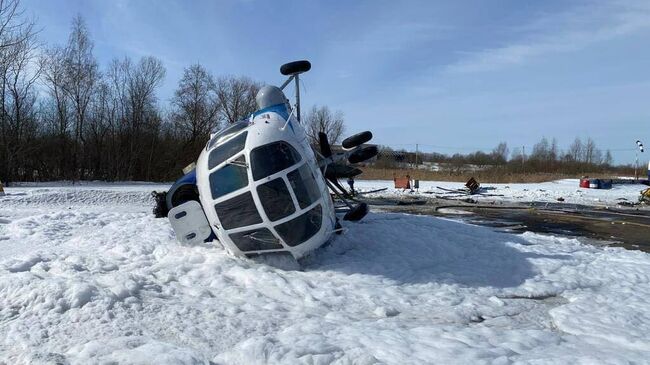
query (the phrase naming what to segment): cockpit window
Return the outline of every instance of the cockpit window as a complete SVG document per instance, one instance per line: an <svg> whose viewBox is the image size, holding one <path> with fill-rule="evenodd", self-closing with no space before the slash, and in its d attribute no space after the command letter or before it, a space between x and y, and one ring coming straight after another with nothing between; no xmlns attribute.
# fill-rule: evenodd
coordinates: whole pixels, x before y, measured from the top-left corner
<svg viewBox="0 0 650 365"><path fill-rule="evenodd" d="M236 154L242 150L243 150L246 140L247 132L245 132L217 147L211 151L208 160L208 168L211 169L217 166Z"/></svg>
<svg viewBox="0 0 650 365"><path fill-rule="evenodd" d="M292 214L295 210L294 204L287 186L282 178L277 178L269 182L258 186L257 191L264 210L268 218L273 221L286 217Z"/></svg>
<svg viewBox="0 0 650 365"><path fill-rule="evenodd" d="M303 209L310 205L320 198L320 194L319 189L314 177L307 164L306 164L288 174L287 177L291 185L299 204L300 208Z"/></svg>
<svg viewBox="0 0 650 365"><path fill-rule="evenodd" d="M301 161L301 156L292 146L285 142L281 141L258 147L251 151L251 163L253 179L256 181L290 167Z"/></svg>
<svg viewBox="0 0 650 365"><path fill-rule="evenodd" d="M305 213L287 222L277 225L275 228L287 245L295 246L306 241L316 234L320 230L322 222L322 209L320 204Z"/></svg>
<svg viewBox="0 0 650 365"><path fill-rule="evenodd" d="M207 148L210 149L216 144L224 140L245 128L249 126L249 123L246 121L241 121L233 124L223 129L215 134L210 141Z"/></svg>
<svg viewBox="0 0 650 365"><path fill-rule="evenodd" d="M262 220L258 212L254 201L251 192L247 192L219 203L215 205L215 210L223 228L226 229L232 229L260 223L262 223Z"/></svg>
<svg viewBox="0 0 650 365"><path fill-rule="evenodd" d="M211 174L209 178L212 198L216 199L222 196L242 188L248 185L248 176L244 156L242 156L232 163L227 164Z"/></svg>

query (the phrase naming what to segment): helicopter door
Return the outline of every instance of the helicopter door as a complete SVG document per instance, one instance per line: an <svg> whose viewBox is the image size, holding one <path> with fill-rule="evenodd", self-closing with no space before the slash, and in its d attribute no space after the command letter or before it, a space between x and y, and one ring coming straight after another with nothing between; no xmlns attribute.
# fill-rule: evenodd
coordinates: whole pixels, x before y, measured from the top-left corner
<svg viewBox="0 0 650 365"><path fill-rule="evenodd" d="M199 202L192 200L172 208L168 213L168 217L175 234L178 241L185 244L194 245L202 243L209 238L212 233L210 226Z"/></svg>

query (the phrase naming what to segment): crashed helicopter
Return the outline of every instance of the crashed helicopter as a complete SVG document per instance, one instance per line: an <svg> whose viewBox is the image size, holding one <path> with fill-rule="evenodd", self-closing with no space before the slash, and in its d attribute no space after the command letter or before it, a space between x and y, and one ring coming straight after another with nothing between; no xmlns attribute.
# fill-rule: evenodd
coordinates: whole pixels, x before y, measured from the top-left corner
<svg viewBox="0 0 650 365"><path fill-rule="evenodd" d="M325 134L320 133L318 149L312 147L300 120L300 74L311 70L311 64L305 60L283 64L279 71L289 78L280 86L263 86L256 97L258 108L250 117L213 134L200 154L194 166L165 193L153 193L157 203L154 213L159 217L167 216L178 240L185 244L195 244L217 240L233 255L249 257L290 254L296 260L326 243L334 234L343 231L338 219L358 221L368 213L368 204L356 201L352 204L350 194L338 182L338 178L350 178L362 173L354 164L373 158L377 153L377 146L365 144L373 137L369 131L356 134L342 141L342 150L334 153ZM295 87L295 107L291 106L283 91L293 80Z"/></svg>

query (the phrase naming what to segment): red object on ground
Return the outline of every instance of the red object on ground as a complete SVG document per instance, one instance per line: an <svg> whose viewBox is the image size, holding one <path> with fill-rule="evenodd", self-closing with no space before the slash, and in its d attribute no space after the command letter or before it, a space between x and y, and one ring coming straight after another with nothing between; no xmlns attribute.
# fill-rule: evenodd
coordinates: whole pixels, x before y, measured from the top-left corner
<svg viewBox="0 0 650 365"><path fill-rule="evenodd" d="M581 178L580 181L579 186L582 188L589 188L589 184L590 180L587 178Z"/></svg>
<svg viewBox="0 0 650 365"><path fill-rule="evenodd" d="M394 177L394 180L395 188L400 189L411 189L410 180L410 176L407 175L406 177Z"/></svg>

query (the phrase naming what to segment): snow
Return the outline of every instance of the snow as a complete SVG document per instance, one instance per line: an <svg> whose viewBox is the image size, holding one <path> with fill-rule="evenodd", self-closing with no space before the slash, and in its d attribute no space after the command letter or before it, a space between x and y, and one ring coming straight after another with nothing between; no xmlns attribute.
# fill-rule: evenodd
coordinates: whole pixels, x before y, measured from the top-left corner
<svg viewBox="0 0 650 365"><path fill-rule="evenodd" d="M303 271L287 271L228 255L217 245L183 246L176 242L167 220L152 218L150 190L165 190L169 185L103 185L98 183L79 186L43 186L6 188L7 196L0 198L0 364L73 364L255 364L278 363L287 364L556 363L609 364L648 363L650 351L650 256L643 252L603 246L581 239L526 233L517 235L439 218L374 212L357 224L346 224L347 232L303 261ZM578 190L564 182L533 185L509 184L513 197L543 187L550 196ZM597 196L606 203L617 196L630 196L638 187L623 186L609 191L588 191L571 199L588 201Z"/></svg>
<svg viewBox="0 0 650 365"><path fill-rule="evenodd" d="M641 184L614 184L612 189L593 189L579 188L579 179L564 179L555 181L539 183L514 183L504 184L482 183L482 187L489 188L485 192L487 196L475 195L471 197L479 202L497 202L501 203L516 202L558 202L557 198L563 198L565 204L579 204L597 206L614 206L623 201L632 202L637 202L641 191L649 187ZM380 192L367 194L367 196L389 195L396 196L407 194L428 197L436 195L443 195L444 191L435 188L439 187L450 189L459 189L464 188L464 183L458 182L420 181L420 187L416 193L401 189L395 189L393 181L381 180L356 180L355 189L359 191L369 191L386 188L387 190ZM437 194L429 194L425 192L434 192Z"/></svg>

